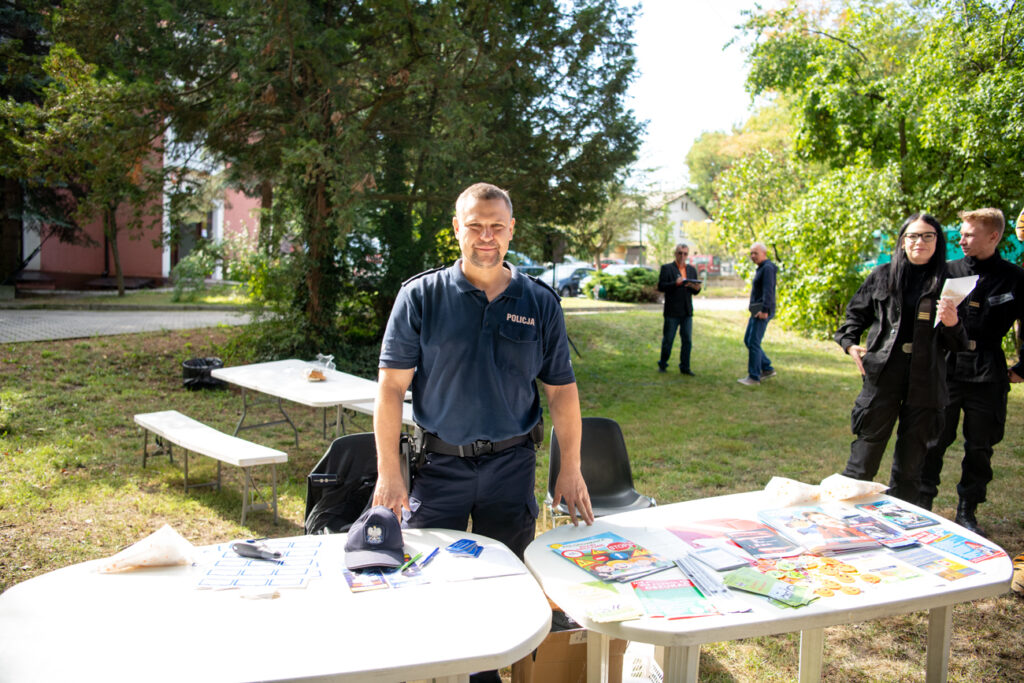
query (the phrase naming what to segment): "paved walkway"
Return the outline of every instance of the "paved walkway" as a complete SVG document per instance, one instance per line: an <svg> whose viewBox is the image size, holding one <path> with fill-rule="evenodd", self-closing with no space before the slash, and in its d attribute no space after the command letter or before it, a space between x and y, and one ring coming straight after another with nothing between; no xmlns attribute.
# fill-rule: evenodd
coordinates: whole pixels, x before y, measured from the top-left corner
<svg viewBox="0 0 1024 683"><path fill-rule="evenodd" d="M81 338L142 332L188 329L221 325L235 325L246 324L250 318L247 313L218 310L167 310L145 311L15 309L0 309L0 343L23 342Z"/></svg>
<svg viewBox="0 0 1024 683"><path fill-rule="evenodd" d="M166 330L190 329L222 325L242 325L249 322L248 313L224 310L67 310L15 308L0 308L0 343L11 343L91 337ZM694 297L695 310L746 310L747 299L709 299ZM621 309L587 309L567 310L566 315L635 310L632 306ZM644 309L662 311L661 304L643 305Z"/></svg>

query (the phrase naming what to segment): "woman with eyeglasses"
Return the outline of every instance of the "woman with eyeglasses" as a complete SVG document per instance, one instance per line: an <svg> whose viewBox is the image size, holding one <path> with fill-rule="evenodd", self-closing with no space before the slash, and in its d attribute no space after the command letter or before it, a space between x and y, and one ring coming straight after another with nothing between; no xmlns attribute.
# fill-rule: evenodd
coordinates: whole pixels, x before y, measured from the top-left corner
<svg viewBox="0 0 1024 683"><path fill-rule="evenodd" d="M944 407L947 401L945 352L964 350L968 339L951 300L939 298L946 275L946 249L942 227L930 214L916 213L907 218L899 231L891 262L874 268L847 306L845 321L833 338L854 361L862 376L863 386L851 412L851 428L855 436L843 475L860 480L873 480L895 424L899 420L888 494L916 504L927 443L941 432ZM866 341L861 346L861 336L867 331Z"/></svg>

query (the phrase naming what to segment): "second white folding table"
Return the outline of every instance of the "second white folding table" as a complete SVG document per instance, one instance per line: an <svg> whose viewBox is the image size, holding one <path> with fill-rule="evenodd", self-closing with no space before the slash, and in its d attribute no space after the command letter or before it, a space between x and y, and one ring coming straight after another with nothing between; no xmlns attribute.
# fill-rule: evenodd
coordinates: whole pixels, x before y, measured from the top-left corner
<svg viewBox="0 0 1024 683"><path fill-rule="evenodd" d="M350 408L356 410L373 402L377 392L377 382L343 372L318 367L326 378L322 381L310 381L307 377L307 372L314 363L296 359L283 360L221 368L212 371L211 376L241 388L243 403L242 413L234 431L234 435L243 430L286 423L294 430L296 446L298 446L298 430L281 404L285 400L315 408L323 408L323 430L326 437L327 430L326 411L332 408L336 409L335 436L340 436L344 426L343 409ZM282 419L244 425L250 406L261 401L253 400L248 394L249 390L267 395L276 400ZM411 422L411 410L407 409L402 421Z"/></svg>

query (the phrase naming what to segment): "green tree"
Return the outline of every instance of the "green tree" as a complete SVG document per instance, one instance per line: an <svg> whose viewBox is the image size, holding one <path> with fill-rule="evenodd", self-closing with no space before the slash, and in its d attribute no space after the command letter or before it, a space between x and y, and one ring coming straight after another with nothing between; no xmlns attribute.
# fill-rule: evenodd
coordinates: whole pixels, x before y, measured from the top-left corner
<svg viewBox="0 0 1024 683"><path fill-rule="evenodd" d="M623 102L634 67L630 12L610 0L522 3L515 0L414 2L410 0L267 2L228 0L212 6L187 0L73 0L65 8L60 28L96 62L120 73L141 74L163 90L159 107L167 110L179 138L202 144L229 166L237 181L272 187L274 229L281 231L291 215L302 248L291 258L301 279L292 290L293 325L309 343L331 348L339 342L336 315L346 298L365 301L366 286L352 287L371 269L373 278L360 282L378 293L372 300L378 331L401 281L411 274L451 257L450 219L455 195L469 183L487 179L511 190L516 203L518 239L556 240L554 228L598 214L607 200L603 188L635 157L640 128ZM377 244L379 265L368 270L364 252L368 244Z"/></svg>
<svg viewBox="0 0 1024 683"><path fill-rule="evenodd" d="M893 235L905 214L924 209L949 222L958 209L984 205L1000 206L1011 212L1021 205L1019 159L1024 157L1024 114L1020 104L1024 26L1020 3L937 0L910 3L866 0L833 3L814 13L795 1L777 11L752 11L744 28L751 37L749 88L754 95L787 97L794 113L793 148L778 153L760 152L743 157L717 176L713 184L725 240L737 249L756 238L765 242L780 267L780 314L793 326L812 334L827 334L839 323L843 306L863 278L862 263L876 254L878 233Z"/></svg>
<svg viewBox="0 0 1024 683"><path fill-rule="evenodd" d="M660 263L672 252L674 245L675 228L669 215L669 209L667 205L649 211L647 215L651 217L647 234L644 234L647 260L652 263Z"/></svg>
<svg viewBox="0 0 1024 683"><path fill-rule="evenodd" d="M159 143L164 130L159 115L145 108L149 100L146 92L111 75L100 77L95 67L84 63L74 50L62 44L55 44L44 62L44 69L50 81L44 90L41 104L2 102L0 111L7 119L18 121L19 129L12 138L22 175L36 185L47 188L78 188L71 203L74 218L80 223L99 219L112 256L119 296L124 296L124 281L118 239L124 231L137 231L159 220L159 208L151 205L163 185Z"/></svg>
<svg viewBox="0 0 1024 683"><path fill-rule="evenodd" d="M609 248L621 241L624 236L635 230L643 215L643 199L627 192L620 183L608 192L610 199L601 214L589 220L583 220L571 226L567 230L570 242L582 253L588 254L595 267L599 269L601 257L608 252Z"/></svg>
<svg viewBox="0 0 1024 683"><path fill-rule="evenodd" d="M39 231L40 245L53 238L65 243L89 245L94 244L71 216L75 197L80 189L70 184L58 189L30 182L25 176L17 142L27 122L20 115L15 107L19 104L40 104L48 78L42 66L51 42L46 19L57 3L53 0L21 0L0 4L0 89L0 100L5 112L0 118L0 283L8 281L25 266L33 254L23 254L23 229Z"/></svg>

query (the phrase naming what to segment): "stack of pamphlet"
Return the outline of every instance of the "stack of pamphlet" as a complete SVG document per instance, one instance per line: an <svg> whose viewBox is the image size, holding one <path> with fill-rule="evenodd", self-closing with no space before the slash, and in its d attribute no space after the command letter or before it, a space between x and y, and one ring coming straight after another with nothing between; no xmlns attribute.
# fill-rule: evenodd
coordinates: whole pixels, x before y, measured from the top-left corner
<svg viewBox="0 0 1024 683"><path fill-rule="evenodd" d="M842 518L828 514L820 506L797 506L758 512L760 519L773 527L792 541L805 548L813 554L826 556L878 548L880 544L874 538L849 524Z"/></svg>
<svg viewBox="0 0 1024 683"><path fill-rule="evenodd" d="M655 555L645 548L616 534L609 532L574 541L548 545L552 550L598 579L621 582L629 581L675 566L672 561Z"/></svg>

